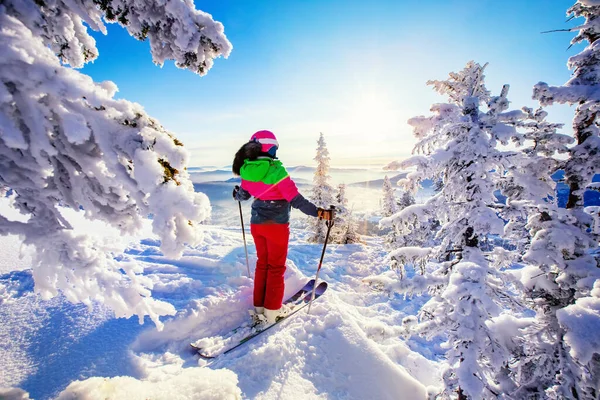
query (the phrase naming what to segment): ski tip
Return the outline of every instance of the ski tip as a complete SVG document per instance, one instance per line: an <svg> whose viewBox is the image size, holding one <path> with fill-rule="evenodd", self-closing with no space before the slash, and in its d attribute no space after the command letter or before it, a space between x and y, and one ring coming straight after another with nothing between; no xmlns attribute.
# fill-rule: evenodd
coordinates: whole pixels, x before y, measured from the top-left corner
<svg viewBox="0 0 600 400"><path fill-rule="evenodd" d="M208 356L203 354L199 351L198 353L199 357L205 360L212 360L216 358L215 356Z"/></svg>
<svg viewBox="0 0 600 400"><path fill-rule="evenodd" d="M216 358L215 356L209 356L202 353L203 349L193 343L190 343L191 348L192 347L196 354L198 354L202 359L209 360Z"/></svg>
<svg viewBox="0 0 600 400"><path fill-rule="evenodd" d="M202 353L203 349L202 348L195 345L196 344L191 343L190 345L194 350L197 355L201 358L205 360L212 360L216 358L216 356L209 356Z"/></svg>
<svg viewBox="0 0 600 400"><path fill-rule="evenodd" d="M315 292L318 294L323 294L327 288L328 286L327 282L322 281L324 282L318 283L320 284L316 287Z"/></svg>
<svg viewBox="0 0 600 400"><path fill-rule="evenodd" d="M306 283L302 289L306 289L314 287L315 281L315 279L312 279L310 280Z"/></svg>

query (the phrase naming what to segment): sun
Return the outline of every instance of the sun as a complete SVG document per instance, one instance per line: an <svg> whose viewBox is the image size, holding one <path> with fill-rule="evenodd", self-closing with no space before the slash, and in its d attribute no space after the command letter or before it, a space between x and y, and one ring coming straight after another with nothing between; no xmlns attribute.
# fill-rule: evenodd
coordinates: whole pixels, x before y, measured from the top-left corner
<svg viewBox="0 0 600 400"><path fill-rule="evenodd" d="M382 133L390 133L397 129L397 113L393 104L388 100L386 95L381 91L373 89L361 93L350 105L348 115L348 130L364 136L365 133L374 134L378 136Z"/></svg>

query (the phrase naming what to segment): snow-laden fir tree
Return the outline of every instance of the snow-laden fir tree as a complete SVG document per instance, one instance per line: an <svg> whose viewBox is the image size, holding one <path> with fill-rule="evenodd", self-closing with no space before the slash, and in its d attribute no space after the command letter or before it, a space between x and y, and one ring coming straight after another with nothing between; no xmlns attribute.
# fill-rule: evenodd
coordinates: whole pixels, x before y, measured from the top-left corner
<svg viewBox="0 0 600 400"><path fill-rule="evenodd" d="M195 243L198 238L197 223L205 219L211 208L205 195L195 193L186 169L189 155L178 140L145 112L139 104L115 99L116 85L108 81L97 83L74 69L98 58L98 51L88 28L106 33L105 23L117 22L136 38L149 41L153 61L160 66L167 60L174 60L177 66L204 76L211 67L216 57L229 55L231 47L223 32L223 26L207 14L194 9L191 2L168 2L156 0L60 0L48 1L26 0L5 0L0 3L0 181L0 194L11 194L12 206L28 218L25 222L10 220L0 214L0 234L16 234L37 250L33 271L36 291L46 298L62 293L72 302L100 301L114 310L117 316L148 315L159 325L158 316L174 313L174 308L169 304L153 300L149 294L153 283L142 276L138 265L128 262L116 262L112 249L74 231L69 222L61 213L61 206L83 209L87 218L101 220L128 234L139 228L148 214L152 214L153 231L161 240L161 250L174 258L182 253L184 243Z"/></svg>
<svg viewBox="0 0 600 400"><path fill-rule="evenodd" d="M534 88L534 98L539 100L542 105L550 105L555 103L577 105L573 122L573 127L576 144L571 150L569 160L565 166L565 179L570 188L569 198L567 205L568 209L582 208L584 191L591 185L593 176L600 173L600 155L597 150L600 146L598 118L600 99L600 74L598 70L600 49L598 40L600 36L600 5L597 1L589 0L580 0L567 11L575 17L585 17L585 23L570 30L579 32L570 43L575 44L588 41L588 45L582 52L570 58L567 66L574 71L572 77L564 86L554 87L540 81Z"/></svg>
<svg viewBox="0 0 600 400"><path fill-rule="evenodd" d="M336 210L338 214L342 215L349 212L348 203L348 199L346 193L346 185L342 183L338 185L337 191L335 197L335 204Z"/></svg>
<svg viewBox="0 0 600 400"><path fill-rule="evenodd" d="M504 236L516 250L515 254L520 262L519 256L523 254L531 241L531 235L526 227L528 218L540 212L540 207L545 209L552 204L556 204L556 185L551 176L562 167L562 162L554 156L568 152L568 145L574 141L571 137L557 132L564 125L545 121L548 113L541 108L535 109L523 107L526 118L515 124L518 130L511 139L522 150L512 155L510 163L501 178L500 185L501 194L506 197L506 203L501 212L502 217L508 222L504 230Z"/></svg>
<svg viewBox="0 0 600 400"><path fill-rule="evenodd" d="M599 387L598 377L599 373L597 328L600 324L600 308L582 309L580 305L595 301L593 291L594 284L600 277L598 271L589 267L596 261L587 250L596 246L598 242L593 240L576 225L570 211L550 205L546 207L540 206L540 212L529 217L527 227L532 237L531 245L522 258L526 265L521 276L527 295L536 313L535 320L524 329L526 334L523 346L523 358L515 365L519 387L515 395L520 396L535 394L541 398L562 399L567 398L596 399Z"/></svg>
<svg viewBox="0 0 600 400"><path fill-rule="evenodd" d="M363 243L359 231L359 227L358 222L351 209L347 215L345 225L339 240L339 244L350 244Z"/></svg>
<svg viewBox="0 0 600 400"><path fill-rule="evenodd" d="M395 190L388 176L386 175L383 182L383 190L382 211L383 217L390 217L398 211L398 201L395 195Z"/></svg>
<svg viewBox="0 0 600 400"><path fill-rule="evenodd" d="M502 235L504 223L497 213L494 192L498 186L499 177L509 163L513 152L500 150L497 144L506 143L515 132L514 123L526 117L522 111L506 112L508 105L507 96L508 86L504 87L500 96L491 97L484 84L484 67L471 61L462 71L451 74L448 80L427 82L440 93L448 96L449 103L432 105L433 116L412 118L409 122L413 127L418 141L413 152L418 154L403 162L390 165L404 170L415 168L402 183L405 188L413 193L424 179L441 180L440 190L426 202L409 206L390 218L382 220L383 224L396 224L403 234L421 238L422 245L399 247L389 254L403 263L421 267L415 276L390 285L394 289L407 295L429 293L432 297L419 312L418 318L410 317L405 320L407 330L430 339L439 336L445 337L447 365L443 373L445 388L441 394L442 398L482 399L493 398L503 392L505 383L499 378L511 355L502 331L495 329L494 319L509 310L521 310L520 304L514 300L513 286L514 277L493 263L493 257L480 248L482 240L491 234ZM439 230L431 230L431 220L440 222Z"/></svg>
<svg viewBox="0 0 600 400"><path fill-rule="evenodd" d="M411 205L415 204L416 202L414 197L410 191L404 191L400 197L397 202L398 210L402 210Z"/></svg>
<svg viewBox="0 0 600 400"><path fill-rule="evenodd" d="M335 208L334 225L330 234L330 241L333 243L342 243L343 238L342 237L345 230L349 212L348 204L348 200L346 196L346 184L339 184L336 191L334 199L335 199Z"/></svg>
<svg viewBox="0 0 600 400"><path fill-rule="evenodd" d="M395 190L387 174L384 178L383 187L382 214L384 218L393 216L399 209L399 201L395 195ZM387 248L391 250L400 247L397 242L404 236L399 234L398 229L393 223L392 226L388 227L389 231L386 235L384 240ZM390 259L390 267L394 269L400 268L401 275L404 271L397 258L392 256Z"/></svg>
<svg viewBox="0 0 600 400"><path fill-rule="evenodd" d="M522 279L536 310L536 328L530 329L525 351L532 361L520 364L520 390L517 394L539 393L553 399L575 398L580 399L597 399L600 394L600 341L597 336L600 325L600 306L597 283L600 278L600 264L597 251L600 237L594 227L594 217L586 213L584 207L584 191L594 186L591 178L600 172L600 145L598 113L600 109L600 3L589 0L580 0L567 12L575 17L582 17L586 20L572 31L579 31L572 44L588 41L588 46L580 53L570 58L567 66L574 71L572 78L563 86L555 88L541 82L534 87L534 96L542 105L564 103L577 105L573 122L575 145L569 149L569 156L562 166L570 190L566 210L544 205L527 223L532 239L529 249L523 258L526 264Z"/></svg>
<svg viewBox="0 0 600 400"><path fill-rule="evenodd" d="M334 226L331 234L333 236L332 243L347 244L358 243L361 241L358 231L357 223L352 211L348 206L348 200L346 194L346 184L338 184L338 190L335 197L336 199L336 216L334 219Z"/></svg>
<svg viewBox="0 0 600 400"><path fill-rule="evenodd" d="M329 209L330 205L334 205L334 190L330 183L331 178L329 175L330 159L323 133L320 133L315 160L317 164L313 179L313 187L311 191L310 198L318 207ZM308 241L318 243L324 243L327 229L323 221L316 219L310 219L309 223L312 228L312 234Z"/></svg>
<svg viewBox="0 0 600 400"><path fill-rule="evenodd" d="M399 233L400 229L393 223L392 231L386 242L389 243L391 250L396 248L417 245L428 245L422 240L422 236L415 237L411 234L408 235ZM400 211L411 205L415 204L415 199L411 192L407 190L405 190L397 201L397 210ZM429 218L430 230L424 230L422 233L431 238L433 237L433 233L436 232L439 227L439 222L433 218ZM405 272L404 264L400 263L396 257L392 256L390 259L391 263L390 265L392 269L398 270L402 278L403 278Z"/></svg>
<svg viewBox="0 0 600 400"><path fill-rule="evenodd" d="M395 198L391 183L388 178L387 183L384 179L384 218L389 217L397 212L402 210L411 205L415 204L415 200L410 191L404 191L400 198ZM390 231L385 238L385 242L386 246L390 251L400 247L410 246L414 244L423 245L424 243L421 237L414 237L411 235L407 235L400 233L401 229L392 222L382 224L379 228L387 227ZM403 279L405 271L404 264L399 261L396 256L390 256L389 259L391 268L397 271ZM435 232L437 226L436 221L430 220L432 229L426 232L426 236L431 236L431 232ZM392 205L387 201L393 201ZM389 210L394 210L390 214ZM387 187L389 184L389 190ZM390 199L390 193L392 197Z"/></svg>
<svg viewBox="0 0 600 400"><path fill-rule="evenodd" d="M561 257L562 250L547 240L549 231L556 228L561 230L559 235L568 235L569 228L562 230L561 223L552 221L565 211L558 209L556 202L556 185L551 177L564 163L555 157L556 153L566 153L573 138L556 132L562 125L544 121L548 114L540 108L534 112L531 108L523 108L528 118L517 124L519 131L513 138L522 149L522 153L515 153L501 181L501 193L506 196L506 206L500 211L503 218L508 221L505 227L505 236L517 251L511 252L498 247L495 251L498 259L505 259L507 263L518 262L527 265L522 272L525 300L536 312L536 318L523 318L511 321L523 334L514 344L513 349L515 360L507 372L516 384L511 394L516 398L545 398L544 390L553 386L558 377L557 373L567 381L573 381L573 362L565 351L559 334L559 328L556 318L556 308L561 302L548 288L555 287L555 283L549 283L546 276L551 260ZM565 396L567 392L563 391L561 396Z"/></svg>

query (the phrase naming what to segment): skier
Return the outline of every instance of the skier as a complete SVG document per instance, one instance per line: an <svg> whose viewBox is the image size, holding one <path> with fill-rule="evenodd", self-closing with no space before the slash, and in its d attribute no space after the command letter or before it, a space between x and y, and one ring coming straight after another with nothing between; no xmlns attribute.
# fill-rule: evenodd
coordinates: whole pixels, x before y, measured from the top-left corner
<svg viewBox="0 0 600 400"><path fill-rule="evenodd" d="M241 177L241 187L236 185L233 191L233 198L239 201L248 200L252 195L255 199L251 208L251 233L255 243L257 254L253 299L255 321L276 322L277 318L284 315L286 311L281 309L284 292L284 276L289 237L289 222L291 207L298 209L307 215L329 220L333 219L333 211L317 207L301 195L292 179L276 156L279 144L274 134L266 129L253 134L249 142L244 144L235 155L232 168L234 174Z"/></svg>

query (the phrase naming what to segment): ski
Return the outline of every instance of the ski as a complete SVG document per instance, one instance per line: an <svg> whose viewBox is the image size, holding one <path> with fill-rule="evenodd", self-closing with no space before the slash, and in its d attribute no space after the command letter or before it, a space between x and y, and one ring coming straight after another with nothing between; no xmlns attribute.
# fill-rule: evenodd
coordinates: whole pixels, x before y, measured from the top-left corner
<svg viewBox="0 0 600 400"><path fill-rule="evenodd" d="M260 329L255 330L248 335L242 338L232 347L230 347L213 355L204 354L202 348L192 345L197 351L200 357L206 360L212 360L222 355L224 355L238 348L249 341L284 321L306 307L311 303L312 293L312 289L307 292L307 293L301 300L297 306L287 315L279 319L274 323L263 327ZM326 292L327 286L328 286L326 282L322 282L316 287L314 301Z"/></svg>
<svg viewBox="0 0 600 400"><path fill-rule="evenodd" d="M298 305L302 303L303 296L307 293L311 293L313 289L315 281L314 279L310 279L306 284L290 297L283 302L283 305L289 307L293 309ZM225 343L230 340L232 340L235 336L239 336L238 333L243 334L244 337L248 334L241 331L247 330L251 330L253 327L251 321L244 321L241 325L234 328L226 334L222 335L220 340ZM202 346L197 343L206 339L202 339L190 344L196 351L202 350Z"/></svg>
<svg viewBox="0 0 600 400"><path fill-rule="evenodd" d="M305 294L312 291L313 288L315 283L315 279L311 279L300 289L283 303L284 305L288 305L296 302Z"/></svg>

